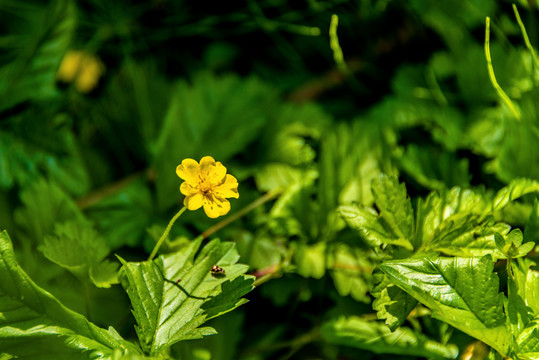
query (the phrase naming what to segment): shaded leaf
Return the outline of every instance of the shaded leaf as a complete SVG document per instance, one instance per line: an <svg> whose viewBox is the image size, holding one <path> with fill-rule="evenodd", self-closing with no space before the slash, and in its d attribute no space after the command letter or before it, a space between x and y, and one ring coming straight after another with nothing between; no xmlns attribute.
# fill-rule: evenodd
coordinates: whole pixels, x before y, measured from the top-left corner
<svg viewBox="0 0 539 360"><path fill-rule="evenodd" d="M68 222L56 225L54 235L46 237L44 243L40 248L43 253L48 259L72 272L79 280L85 283L93 282L97 287L109 287L113 284L118 283L117 274L118 264L109 262L104 260L110 251L105 241L89 224L80 222Z"/></svg>
<svg viewBox="0 0 539 360"><path fill-rule="evenodd" d="M57 0L50 3L48 8L41 18L41 26L35 27L35 33L30 35L31 41L22 49L15 60L8 65L1 68L0 73L0 95L3 99L0 105L0 111L4 110L26 100L35 99L49 99L55 96L57 91L55 86L56 72L62 58L70 43L75 27L76 16L74 3L69 0Z"/></svg>
<svg viewBox="0 0 539 360"><path fill-rule="evenodd" d="M375 322L370 322L355 316L343 317L325 323L322 327L322 336L325 341L333 344L344 345L371 351L375 353L419 356L431 358L456 358L458 354L458 349L456 345L442 344L430 339L422 334L416 333L408 328L399 328L392 333L386 325Z"/></svg>

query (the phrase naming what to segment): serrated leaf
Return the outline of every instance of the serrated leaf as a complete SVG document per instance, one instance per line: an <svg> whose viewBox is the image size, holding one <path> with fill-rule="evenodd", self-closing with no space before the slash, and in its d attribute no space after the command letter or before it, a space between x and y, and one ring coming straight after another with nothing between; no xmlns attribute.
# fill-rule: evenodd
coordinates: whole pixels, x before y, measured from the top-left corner
<svg viewBox="0 0 539 360"><path fill-rule="evenodd" d="M499 281L497 275L493 273L493 265L492 258L488 255L481 258L459 258L417 259L387 262L380 265L380 269L397 285L433 311L433 316L488 344L503 354L507 354L510 341L510 336L504 326L505 318L503 310L503 295L499 293Z"/></svg>
<svg viewBox="0 0 539 360"><path fill-rule="evenodd" d="M340 296L350 296L357 301L369 303L371 299L368 295L368 291L370 286L370 276L374 266L373 262L370 258L369 253L363 249L345 244L345 243L330 243L327 255L327 267L333 280L336 289Z"/></svg>
<svg viewBox="0 0 539 360"><path fill-rule="evenodd" d="M411 239L413 230L413 213L410 200L407 195L405 184L399 184L397 177L390 177L386 175L382 175L377 179L373 180L372 187L375 202L380 212L380 216L388 223L389 227L394 233L396 238Z"/></svg>
<svg viewBox="0 0 539 360"><path fill-rule="evenodd" d="M523 331L519 333L516 342L516 349L515 353L518 359L527 360L534 360L539 358L539 325L536 319L535 321L530 322L527 327L523 329Z"/></svg>
<svg viewBox="0 0 539 360"><path fill-rule="evenodd" d="M208 320L230 311L247 301L241 297L252 289L252 278L244 275L247 270L247 265L235 264L239 257L233 243L225 243L215 240L207 244L195 258L201 240L192 243L186 248L176 253L161 256L154 261L135 263L122 261L125 278L122 282L133 305L133 313L138 324L136 328L143 350L151 355L156 355L175 343L182 340L198 338L215 333L213 329L199 327ZM214 265L222 266L226 272L225 276L213 277L209 269Z"/></svg>
<svg viewBox="0 0 539 360"><path fill-rule="evenodd" d="M20 194L23 206L15 211L15 221L21 231L18 234L19 239L36 245L41 243L46 236L52 234L55 222L63 222L71 220L78 221L84 221L84 217L72 199L67 195L55 184L41 179Z"/></svg>
<svg viewBox="0 0 539 360"><path fill-rule="evenodd" d="M40 249L48 259L71 272L82 282L87 283L91 281L98 287L109 287L113 284L118 283L117 274L118 264L109 262L104 260L110 251L104 239L92 228L90 224L82 222L68 222L55 225L54 236L50 236L46 237L44 242Z"/></svg>
<svg viewBox="0 0 539 360"><path fill-rule="evenodd" d="M35 28L36 33L30 34L30 41L26 41L22 51L14 61L0 70L0 95L3 100L0 106L0 111L4 110L26 100L33 99L48 99L54 96L57 91L55 87L56 72L61 60L71 41L75 28L76 17L74 3L69 0L59 0L51 2L41 21L41 25Z"/></svg>
<svg viewBox="0 0 539 360"><path fill-rule="evenodd" d="M526 278L525 287L525 299L526 305L530 308L532 313L536 316L539 315L539 272L535 270L530 269L527 274Z"/></svg>
<svg viewBox="0 0 539 360"><path fill-rule="evenodd" d="M37 286L22 270L16 261L9 235L4 231L0 235L0 298L0 353L7 353L15 356L19 359L37 360L58 359L74 359L105 358L111 355L114 349L118 349L123 352L139 353L134 346L121 338L113 330L107 331L94 325L81 315L68 309L49 293Z"/></svg>
<svg viewBox="0 0 539 360"><path fill-rule="evenodd" d="M361 207L357 205L348 205L344 206L340 206L338 210L340 214L351 228L359 232L365 239L371 247L376 248L380 247L382 245L395 245L403 247L408 250L413 250L413 246L407 239L399 238L394 238L392 232L383 223L378 221L378 215L374 209Z"/></svg>
<svg viewBox="0 0 539 360"><path fill-rule="evenodd" d="M377 268L373 274L373 287L371 293L375 298L372 304L373 309L377 311L377 318L385 321L391 331L395 331L400 326L404 323L410 312L414 309L418 302L417 300L400 288L393 284L385 274Z"/></svg>
<svg viewBox="0 0 539 360"><path fill-rule="evenodd" d="M442 344L430 339L424 335L415 332L407 328L399 328L392 332L383 324L376 322L370 322L362 319L356 316L342 317L326 323L322 326L322 336L325 341L333 344L344 345L371 351L380 354L393 354L417 356L431 358L456 358L458 354L458 349L456 345Z"/></svg>

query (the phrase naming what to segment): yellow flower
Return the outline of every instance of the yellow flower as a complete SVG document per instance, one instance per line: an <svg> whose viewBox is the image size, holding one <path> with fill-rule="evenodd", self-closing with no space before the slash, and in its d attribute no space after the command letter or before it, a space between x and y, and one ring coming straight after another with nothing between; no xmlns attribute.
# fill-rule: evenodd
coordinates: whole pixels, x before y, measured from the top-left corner
<svg viewBox="0 0 539 360"><path fill-rule="evenodd" d="M82 93L87 93L96 87L100 77L105 72L105 68L103 64L97 56L82 51L74 50L70 50L65 55L57 72L57 79L66 83L74 82L75 88Z"/></svg>
<svg viewBox="0 0 539 360"><path fill-rule="evenodd" d="M180 187L181 193L185 195L184 204L189 210L196 210L203 206L205 212L208 217L213 218L227 214L230 209L230 202L225 198L238 198L239 194L237 190L238 184L237 179L233 176L226 173L226 169L220 162L216 162L211 156L207 156L200 159L200 164L196 161L192 159L184 159L180 165L178 165L176 171L178 176L184 181Z"/></svg>

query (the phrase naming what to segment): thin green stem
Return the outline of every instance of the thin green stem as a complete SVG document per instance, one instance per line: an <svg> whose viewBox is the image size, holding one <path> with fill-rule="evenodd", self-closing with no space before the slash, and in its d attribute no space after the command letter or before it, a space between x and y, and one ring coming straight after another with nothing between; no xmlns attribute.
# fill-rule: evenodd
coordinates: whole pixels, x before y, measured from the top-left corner
<svg viewBox="0 0 539 360"><path fill-rule="evenodd" d="M149 257L148 256L148 261L151 261L156 255L160 247L167 237L175 221L184 213L187 208L184 206L183 208L178 211L170 221L161 237L156 244Z"/></svg>
<svg viewBox="0 0 539 360"><path fill-rule="evenodd" d="M199 238L203 239L207 238L214 233L225 227L229 224L245 215L257 207L274 198L278 196L282 192L281 188L276 190L270 191L265 194L248 205L237 212L226 218L208 229L198 236L195 240Z"/></svg>
<svg viewBox="0 0 539 360"><path fill-rule="evenodd" d="M519 111L514 105L511 100L503 90L497 81L495 76L491 58L490 49L490 18L486 17L485 37L485 41L484 45L488 71L491 82L498 94L501 99L507 106L519 122L521 120Z"/></svg>
<svg viewBox="0 0 539 360"><path fill-rule="evenodd" d="M535 67L539 67L539 60L531 43L524 25L521 19L517 8L515 4L512 4L514 13L518 24L520 28L525 44L532 56L533 62L535 66Z"/></svg>

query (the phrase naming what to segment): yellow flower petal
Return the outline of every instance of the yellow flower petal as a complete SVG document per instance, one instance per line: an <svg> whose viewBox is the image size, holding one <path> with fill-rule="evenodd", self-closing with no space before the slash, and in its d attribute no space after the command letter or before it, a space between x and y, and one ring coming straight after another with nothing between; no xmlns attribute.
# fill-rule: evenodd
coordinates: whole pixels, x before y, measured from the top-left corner
<svg viewBox="0 0 539 360"><path fill-rule="evenodd" d="M187 182L192 186L196 186L199 182L200 168L199 164L193 159L184 159L181 164L177 166L176 172L179 177Z"/></svg>
<svg viewBox="0 0 539 360"><path fill-rule="evenodd" d="M211 218L216 218L223 215L227 214L230 210L230 205L229 201L223 198L219 198L214 196L210 197L204 197L203 202L204 210L207 216Z"/></svg>
<svg viewBox="0 0 539 360"><path fill-rule="evenodd" d="M208 174L208 180L214 185L218 185L222 183L224 181L227 170L226 167L223 166L221 162L216 162L215 164L210 170Z"/></svg>
<svg viewBox="0 0 539 360"><path fill-rule="evenodd" d="M183 182L180 187L180 192L184 195L188 196L192 196L195 194L200 193L200 190L196 187L194 187L187 182Z"/></svg>
<svg viewBox="0 0 539 360"><path fill-rule="evenodd" d="M238 188L238 184L237 180L233 175L227 174L223 183L214 187L213 189L215 194L220 197L225 198L229 198L231 197L236 198L240 197L237 188Z"/></svg>
<svg viewBox="0 0 539 360"><path fill-rule="evenodd" d="M184 200L184 205L190 210L196 210L200 208L203 204L204 197L201 193L197 193L191 196L187 196Z"/></svg>
<svg viewBox="0 0 539 360"><path fill-rule="evenodd" d="M200 172L202 177L206 180L208 180L210 171L212 171L212 169L215 165L216 163L213 157L209 156L204 156L200 161Z"/></svg>

